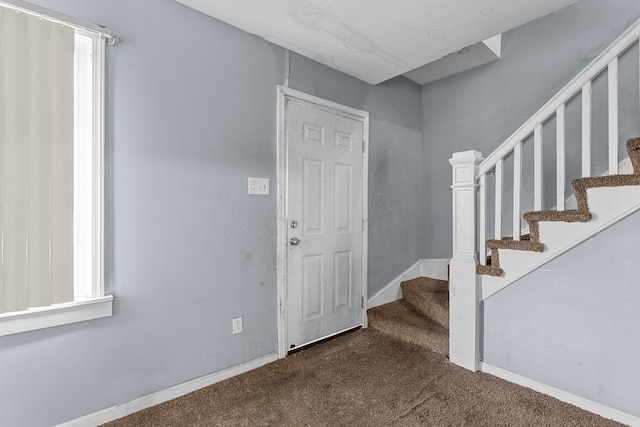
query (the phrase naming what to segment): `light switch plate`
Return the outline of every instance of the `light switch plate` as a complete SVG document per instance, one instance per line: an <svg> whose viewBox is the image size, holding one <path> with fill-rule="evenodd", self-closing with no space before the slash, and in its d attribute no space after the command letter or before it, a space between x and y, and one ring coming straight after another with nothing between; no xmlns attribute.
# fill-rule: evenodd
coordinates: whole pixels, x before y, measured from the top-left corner
<svg viewBox="0 0 640 427"><path fill-rule="evenodd" d="M269 178L260 178L248 177L248 195L269 195Z"/></svg>
<svg viewBox="0 0 640 427"><path fill-rule="evenodd" d="M235 335L243 332L243 321L242 317L232 318L232 333Z"/></svg>

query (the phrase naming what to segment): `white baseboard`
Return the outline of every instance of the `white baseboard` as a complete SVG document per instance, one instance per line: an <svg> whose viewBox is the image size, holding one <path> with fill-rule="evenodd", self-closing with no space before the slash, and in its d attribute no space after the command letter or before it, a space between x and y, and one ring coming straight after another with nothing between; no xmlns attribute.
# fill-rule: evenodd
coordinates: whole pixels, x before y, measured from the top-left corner
<svg viewBox="0 0 640 427"><path fill-rule="evenodd" d="M448 273L447 269L450 259L433 259L419 260L405 271L395 278L387 285L368 300L367 308L370 308L396 301L402 298L402 294L400 286L401 282L421 277L429 277L442 280L447 280Z"/></svg>
<svg viewBox="0 0 640 427"><path fill-rule="evenodd" d="M402 298L402 295L400 285L401 281L410 280L421 276L421 260L419 260L405 271L395 278L387 285L368 300L367 308L371 308L398 300Z"/></svg>
<svg viewBox="0 0 640 427"><path fill-rule="evenodd" d="M421 276L441 280L448 280L448 266L450 262L450 258L446 258L444 259L427 259L421 260Z"/></svg>
<svg viewBox="0 0 640 427"><path fill-rule="evenodd" d="M563 402L568 403L585 410L599 415L605 418L613 420L633 427L640 427L640 418L590 400L533 380L481 361L480 366L480 371L490 374L508 381L534 390L553 397Z"/></svg>
<svg viewBox="0 0 640 427"><path fill-rule="evenodd" d="M202 377L198 378L158 391L123 404L104 409L71 421L60 424L56 427L91 427L109 422L162 403L190 393L216 383L257 368L277 360L277 353L273 353L227 368Z"/></svg>

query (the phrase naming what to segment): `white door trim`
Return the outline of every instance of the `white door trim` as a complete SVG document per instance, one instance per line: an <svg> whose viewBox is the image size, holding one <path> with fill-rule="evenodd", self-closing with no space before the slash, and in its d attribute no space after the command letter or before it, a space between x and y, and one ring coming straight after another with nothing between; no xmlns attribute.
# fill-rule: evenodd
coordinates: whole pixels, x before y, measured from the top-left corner
<svg viewBox="0 0 640 427"><path fill-rule="evenodd" d="M368 166L369 144L369 113L329 101L282 86L277 86L277 228L277 304L278 336L278 358L286 357L287 327L287 285L286 279L287 265L287 249L286 204L287 198L286 177L287 155L286 144L286 99L295 99L313 104L320 108L345 115L363 123L363 140L364 146L362 174L363 174L362 185L363 208L362 212L363 242L362 252L363 304L363 316L362 323L363 327L367 327L367 291L368 283L367 270L368 248Z"/></svg>

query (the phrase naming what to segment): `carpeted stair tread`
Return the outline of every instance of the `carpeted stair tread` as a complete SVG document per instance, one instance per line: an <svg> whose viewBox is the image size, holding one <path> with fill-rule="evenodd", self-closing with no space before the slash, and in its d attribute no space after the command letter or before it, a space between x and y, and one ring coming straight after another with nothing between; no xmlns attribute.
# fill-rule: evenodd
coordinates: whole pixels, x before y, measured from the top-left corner
<svg viewBox="0 0 640 427"><path fill-rule="evenodd" d="M549 210L551 211L535 211L524 213L523 218L527 221L552 221L575 222L585 222L591 220L592 216L591 212L585 211L574 210L558 211Z"/></svg>
<svg viewBox="0 0 640 427"><path fill-rule="evenodd" d="M449 291L448 282L444 280L440 280L424 277L420 277L412 280L402 282L401 287L404 300L419 312L430 318L448 330L449 326Z"/></svg>
<svg viewBox="0 0 640 427"><path fill-rule="evenodd" d="M449 340L448 331L439 324L415 310L411 305L401 299L394 302L376 307L367 311L368 317L369 327L393 336L402 340L428 349L436 353L443 355L448 355Z"/></svg>
<svg viewBox="0 0 640 427"><path fill-rule="evenodd" d="M486 246L491 249L506 249L519 250L539 252L543 252L543 245L538 242L533 242L529 240L525 240L515 241L511 238L504 238L500 240L489 240L486 242Z"/></svg>
<svg viewBox="0 0 640 427"><path fill-rule="evenodd" d="M503 270L499 267L498 267L491 265L477 265L476 268L476 274L483 275L487 275L496 277L500 277L503 273Z"/></svg>
<svg viewBox="0 0 640 427"><path fill-rule="evenodd" d="M574 189L587 188L615 187L622 186L640 185L640 175L632 174L622 174L620 175L614 175L595 177L586 177L572 180L571 182Z"/></svg>
<svg viewBox="0 0 640 427"><path fill-rule="evenodd" d="M500 276L504 273L499 262L498 249L509 249L542 252L544 248L539 236L539 223L543 221L582 222L589 222L592 218L592 214L589 210L586 190L590 188L629 186L635 186L640 185L640 137L627 140L626 144L628 154L634 170L633 174L614 175L595 177L588 177L571 180L571 184L575 191L575 196L578 208L574 210L558 211L537 211L524 213L523 218L528 222L530 233L530 240L513 241L510 237L497 240L487 240L486 245L491 251L491 265L476 265L476 273L483 275Z"/></svg>

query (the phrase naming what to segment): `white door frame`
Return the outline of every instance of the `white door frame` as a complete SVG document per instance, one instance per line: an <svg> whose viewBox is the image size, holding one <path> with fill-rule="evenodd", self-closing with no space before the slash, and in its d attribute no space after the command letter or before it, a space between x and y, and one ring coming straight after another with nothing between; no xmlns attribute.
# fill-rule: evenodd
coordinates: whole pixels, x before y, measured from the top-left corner
<svg viewBox="0 0 640 427"><path fill-rule="evenodd" d="M362 261L363 311L362 326L367 328L367 293L368 283L367 270L368 248L368 166L369 144L369 113L329 101L288 88L281 86L277 86L277 231L277 282L278 358L286 357L287 329L287 252L288 244L287 240L286 207L287 198L286 177L287 166L286 125L286 99L294 99L313 104L317 107L334 113L338 113L363 123L363 144L364 148L362 174L362 196L363 200L362 221L363 232L362 237Z"/></svg>

